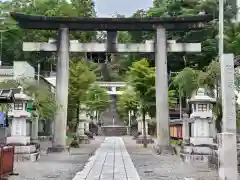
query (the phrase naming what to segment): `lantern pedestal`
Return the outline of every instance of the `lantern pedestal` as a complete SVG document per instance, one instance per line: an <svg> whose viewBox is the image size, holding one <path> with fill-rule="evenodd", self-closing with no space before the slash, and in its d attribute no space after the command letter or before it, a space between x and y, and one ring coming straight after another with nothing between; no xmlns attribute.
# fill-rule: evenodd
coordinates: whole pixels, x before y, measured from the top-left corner
<svg viewBox="0 0 240 180"><path fill-rule="evenodd" d="M77 133L77 137L80 144L89 144L90 142L90 141L87 135L83 134L85 133L85 120L83 121L84 120L80 120L78 126Z"/></svg>

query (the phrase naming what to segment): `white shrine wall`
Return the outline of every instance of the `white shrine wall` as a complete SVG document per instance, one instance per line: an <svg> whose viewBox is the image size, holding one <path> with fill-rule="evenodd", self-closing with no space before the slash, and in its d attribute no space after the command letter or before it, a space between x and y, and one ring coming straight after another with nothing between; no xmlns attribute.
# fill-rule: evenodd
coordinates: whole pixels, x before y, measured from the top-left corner
<svg viewBox="0 0 240 180"><path fill-rule="evenodd" d="M28 62L24 61L14 61L14 62L13 66L0 66L0 82L8 80L14 80L20 78L34 78L35 76L35 70Z"/></svg>

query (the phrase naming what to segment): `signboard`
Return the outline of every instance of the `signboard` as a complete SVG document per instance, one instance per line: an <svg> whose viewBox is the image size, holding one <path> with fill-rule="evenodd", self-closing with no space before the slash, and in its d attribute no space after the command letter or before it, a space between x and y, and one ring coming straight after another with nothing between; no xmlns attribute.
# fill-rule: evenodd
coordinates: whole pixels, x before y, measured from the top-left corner
<svg viewBox="0 0 240 180"><path fill-rule="evenodd" d="M2 128L5 128L6 126L6 121L5 114L2 112L0 112L0 124Z"/></svg>
<svg viewBox="0 0 240 180"><path fill-rule="evenodd" d="M36 107L31 103L27 103L26 110L26 111L30 113L35 110L36 110Z"/></svg>
<svg viewBox="0 0 240 180"><path fill-rule="evenodd" d="M31 103L27 103L27 106L26 111L30 113L31 113L32 109L32 104Z"/></svg>

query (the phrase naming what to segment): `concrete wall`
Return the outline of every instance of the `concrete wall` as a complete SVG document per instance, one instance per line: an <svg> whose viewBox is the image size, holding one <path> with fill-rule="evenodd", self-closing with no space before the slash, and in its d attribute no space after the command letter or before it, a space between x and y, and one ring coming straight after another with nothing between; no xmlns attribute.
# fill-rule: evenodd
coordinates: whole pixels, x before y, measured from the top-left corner
<svg viewBox="0 0 240 180"><path fill-rule="evenodd" d="M14 71L12 66L0 66L0 82L13 79Z"/></svg>
<svg viewBox="0 0 240 180"><path fill-rule="evenodd" d="M22 78L34 78L35 74L35 70L28 62L24 61L15 61L13 66L0 66L0 82L8 80L10 80Z"/></svg>
<svg viewBox="0 0 240 180"><path fill-rule="evenodd" d="M15 61L13 66L14 74L14 79L23 78L23 77L26 78L34 78L35 76L35 70L28 62L24 61Z"/></svg>

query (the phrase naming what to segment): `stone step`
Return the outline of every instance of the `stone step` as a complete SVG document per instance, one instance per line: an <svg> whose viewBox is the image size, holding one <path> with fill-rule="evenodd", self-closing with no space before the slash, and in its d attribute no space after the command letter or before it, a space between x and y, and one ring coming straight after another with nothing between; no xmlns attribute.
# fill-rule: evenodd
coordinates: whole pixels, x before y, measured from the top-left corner
<svg viewBox="0 0 240 180"><path fill-rule="evenodd" d="M127 135L127 126L102 126L102 131L105 137L106 136L120 136Z"/></svg>
<svg viewBox="0 0 240 180"><path fill-rule="evenodd" d="M104 126L112 125L113 123L113 118L114 116L115 124L119 125L123 125L125 124L121 121L117 112L116 109L109 109L105 111L103 115L103 120Z"/></svg>
<svg viewBox="0 0 240 180"><path fill-rule="evenodd" d="M14 161L18 162L21 161L19 162L29 161L34 162L40 159L40 153L38 152L34 153L27 154L29 153L23 154L15 154L14 157Z"/></svg>

